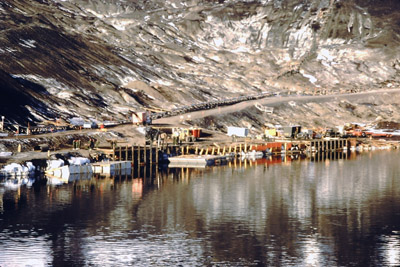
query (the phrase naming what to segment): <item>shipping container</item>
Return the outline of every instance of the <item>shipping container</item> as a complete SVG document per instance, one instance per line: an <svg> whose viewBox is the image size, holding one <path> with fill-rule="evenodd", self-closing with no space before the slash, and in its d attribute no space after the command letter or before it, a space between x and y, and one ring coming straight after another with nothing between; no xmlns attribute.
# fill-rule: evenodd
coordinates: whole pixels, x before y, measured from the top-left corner
<svg viewBox="0 0 400 267"><path fill-rule="evenodd" d="M277 132L276 129L265 129L265 136L270 137L275 137L277 136Z"/></svg>
<svg viewBox="0 0 400 267"><path fill-rule="evenodd" d="M237 127L230 126L226 128L228 129L227 134L228 136L245 137L247 137L249 134L249 128Z"/></svg>
<svg viewBox="0 0 400 267"><path fill-rule="evenodd" d="M191 129L193 137L198 138L200 138L201 134L201 129L197 128L193 129Z"/></svg>

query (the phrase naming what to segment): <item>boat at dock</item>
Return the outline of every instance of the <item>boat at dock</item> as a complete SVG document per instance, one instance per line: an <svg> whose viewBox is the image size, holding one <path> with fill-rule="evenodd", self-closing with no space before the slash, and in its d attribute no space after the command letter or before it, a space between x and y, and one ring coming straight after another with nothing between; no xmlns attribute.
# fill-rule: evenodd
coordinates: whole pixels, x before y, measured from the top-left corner
<svg viewBox="0 0 400 267"><path fill-rule="evenodd" d="M168 157L169 163L168 167L172 168L177 167L184 167L203 168L207 166L217 165L227 161L228 156L220 155L180 155L182 156Z"/></svg>

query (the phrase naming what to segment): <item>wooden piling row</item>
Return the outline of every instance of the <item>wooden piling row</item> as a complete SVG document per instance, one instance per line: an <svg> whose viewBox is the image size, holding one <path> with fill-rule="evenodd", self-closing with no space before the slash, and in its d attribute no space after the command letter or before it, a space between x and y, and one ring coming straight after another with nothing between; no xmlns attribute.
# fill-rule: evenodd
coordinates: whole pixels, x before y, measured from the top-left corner
<svg viewBox="0 0 400 267"><path fill-rule="evenodd" d="M123 146L115 147L111 150L103 150L103 152L108 153L109 157L113 160L130 161L135 164L138 165L150 163L151 164L159 162L159 153L162 151L166 151L170 149L168 148L163 149L160 147L154 147L150 145L143 146L139 146L134 144L130 146L127 145Z"/></svg>
<svg viewBox="0 0 400 267"><path fill-rule="evenodd" d="M311 152L322 152L337 151L341 151L349 149L349 140L347 139L332 139L330 140L311 140L310 143L310 148Z"/></svg>

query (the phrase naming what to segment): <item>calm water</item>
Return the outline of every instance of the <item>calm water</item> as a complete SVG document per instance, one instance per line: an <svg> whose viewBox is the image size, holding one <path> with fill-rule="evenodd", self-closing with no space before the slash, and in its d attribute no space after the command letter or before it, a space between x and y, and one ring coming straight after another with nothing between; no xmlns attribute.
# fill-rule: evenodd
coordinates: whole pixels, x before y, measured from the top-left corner
<svg viewBox="0 0 400 267"><path fill-rule="evenodd" d="M0 266L84 266L273 266L400 266L400 151L380 151L349 158L321 161L299 160L294 161L277 159L254 162L239 162L230 165L203 169L173 169L161 172L147 170L145 175L153 178L131 178L126 176L113 178L94 178L81 180L62 185L49 185L44 182L12 189L0 187Z"/></svg>

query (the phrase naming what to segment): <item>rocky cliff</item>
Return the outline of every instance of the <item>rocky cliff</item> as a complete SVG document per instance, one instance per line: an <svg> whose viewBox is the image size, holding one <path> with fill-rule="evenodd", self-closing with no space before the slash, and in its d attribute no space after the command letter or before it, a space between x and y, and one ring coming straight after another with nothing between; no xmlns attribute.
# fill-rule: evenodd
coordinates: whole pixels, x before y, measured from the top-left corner
<svg viewBox="0 0 400 267"><path fill-rule="evenodd" d="M9 120L22 124L55 117L69 118L75 116L106 118L115 117L124 118L131 110L140 110L143 106L155 108L170 109L180 105L267 91L282 92L287 91L317 93L328 91L346 91L398 86L400 81L400 2L396 0L351 0L347 1L327 0L261 0L257 1L219 0L192 0L188 1L172 0L133 1L115 0L43 0L37 1L16 0L12 1L0 1L0 88L2 95L0 99L0 114L6 115Z"/></svg>

